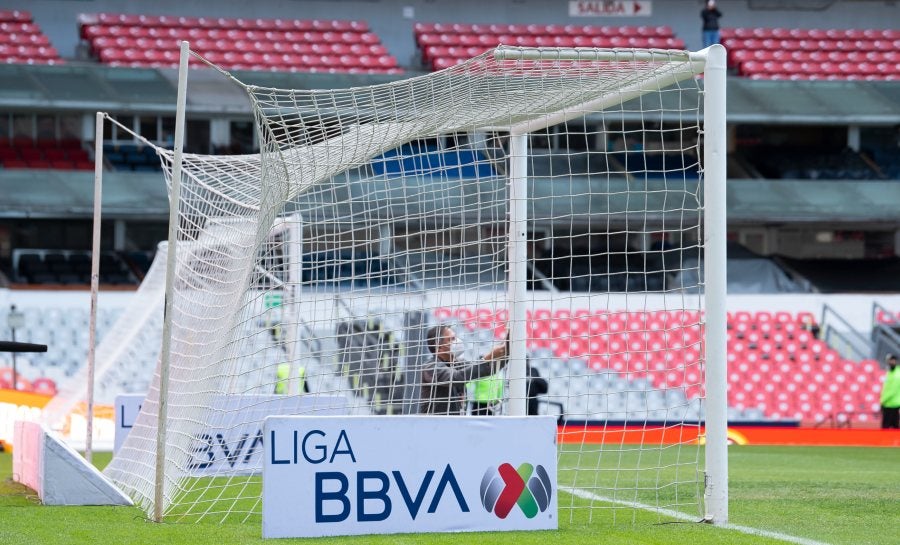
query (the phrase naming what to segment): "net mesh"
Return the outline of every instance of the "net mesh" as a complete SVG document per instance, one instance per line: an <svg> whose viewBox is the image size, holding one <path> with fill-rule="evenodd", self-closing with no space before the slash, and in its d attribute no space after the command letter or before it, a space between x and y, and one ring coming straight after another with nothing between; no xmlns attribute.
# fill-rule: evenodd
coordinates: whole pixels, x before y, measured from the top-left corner
<svg viewBox="0 0 900 545"><path fill-rule="evenodd" d="M525 293L529 410L560 417L560 514L633 511L636 506L701 513L703 453L697 445L703 411L702 172L700 161L702 92L697 67L684 52L609 51L594 59L585 49L574 59L504 60L490 52L456 67L422 77L371 87L326 91L246 87L258 125L260 154L240 156L183 155L173 305L163 511L170 520L252 520L260 518L261 420L267 414L416 414L436 390L423 387L424 375L442 347L446 330L429 346L429 329L447 325L466 349L455 358L472 364L471 383L448 386L441 410L471 414L510 414L510 394L502 349L509 327L508 252L510 133L528 132L528 275ZM105 472L148 512L153 512L159 370L128 438ZM158 149L170 185L174 154Z"/></svg>

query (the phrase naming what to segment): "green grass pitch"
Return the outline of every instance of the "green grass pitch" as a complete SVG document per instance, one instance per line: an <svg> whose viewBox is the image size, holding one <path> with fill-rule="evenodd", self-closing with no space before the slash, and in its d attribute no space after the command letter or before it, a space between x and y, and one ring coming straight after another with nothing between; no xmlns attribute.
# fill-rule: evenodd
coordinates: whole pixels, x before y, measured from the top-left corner
<svg viewBox="0 0 900 545"><path fill-rule="evenodd" d="M887 448L785 447L730 446L729 455L730 477L730 520L734 524L831 544L900 544L896 521L900 515L900 450ZM121 544L226 545L264 542L258 520L247 523L151 523L137 508L89 507L41 507L34 493L11 480L11 455L5 452L0 459L0 543L22 545ZM654 513L599 505L600 509L588 510L589 502L559 492L560 524L559 531L444 534L413 534L274 541L280 543L471 544L500 544L547 545L552 543L604 545L623 544L680 544L699 545L780 543L779 540L701 524L669 520ZM671 487L661 504L688 504L696 488L694 484L681 488ZM580 480L588 473L579 472L568 475L560 471L560 484L588 484ZM598 463L597 457L583 456L578 461L587 466ZM94 458L101 467L109 460L108 455L99 454ZM649 500L646 491L630 499ZM564 452L561 467L568 461Z"/></svg>

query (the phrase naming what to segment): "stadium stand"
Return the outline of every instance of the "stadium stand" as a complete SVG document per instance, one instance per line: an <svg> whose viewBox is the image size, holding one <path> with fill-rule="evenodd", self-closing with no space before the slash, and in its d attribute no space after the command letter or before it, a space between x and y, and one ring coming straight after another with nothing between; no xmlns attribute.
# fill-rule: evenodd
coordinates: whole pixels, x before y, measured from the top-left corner
<svg viewBox="0 0 900 545"><path fill-rule="evenodd" d="M900 80L900 31L892 29L798 29L776 28L727 28L721 30L721 40L729 52L729 64L741 75L757 79L833 79Z"/></svg>
<svg viewBox="0 0 900 545"><path fill-rule="evenodd" d="M88 325L89 317L87 309L67 309L29 306L23 306L18 309L25 315L25 327L19 331L18 341L47 344L50 349L46 352L20 355L17 359L17 380L20 390L50 395L55 395L58 384L75 374L84 364L88 346ZM98 338L102 338L114 322L118 314L118 309L102 309L98 309L97 326ZM12 384L12 369L9 365L9 355L5 355L5 360L0 361L0 388L9 388ZM134 368L146 366L151 373L156 358L142 358L135 356ZM0 313L0 327L6 330L6 313ZM129 372L128 379L139 380L135 373Z"/></svg>
<svg viewBox="0 0 900 545"><path fill-rule="evenodd" d="M729 417L733 420L796 420L823 424L827 422L839 424L872 422L878 412L882 370L875 360L852 361L845 359L810 331L816 327L816 319L808 313L738 311L728 315L729 383ZM559 311L539 310L528 315L529 353L553 377L553 366L577 365L592 370L627 393L646 383L690 399L697 397L700 387L699 365L702 347L702 331L697 313L656 311L629 314L563 310ZM477 336L486 334L490 343L505 336L506 312L467 308L440 308L435 311L436 319L453 324ZM639 416L625 411L627 418Z"/></svg>
<svg viewBox="0 0 900 545"><path fill-rule="evenodd" d="M0 10L0 63L29 64L64 64L56 48L51 45L49 37L43 33L39 26L34 22L31 12L22 10Z"/></svg>
<svg viewBox="0 0 900 545"><path fill-rule="evenodd" d="M814 149L783 146L758 146L746 149L743 153L767 179L801 179L868 180L884 178L884 174L875 170L879 167L870 160L866 160L860 153L847 148L831 150L818 147Z"/></svg>
<svg viewBox="0 0 900 545"><path fill-rule="evenodd" d="M783 257L779 259L794 271L808 280L822 293L836 293L893 292L900 291L900 259L893 257L874 259L798 259Z"/></svg>
<svg viewBox="0 0 900 545"><path fill-rule="evenodd" d="M117 143L119 144L106 143L104 146L104 158L107 163L116 170L137 171L161 171L161 164L159 158L152 147L131 143Z"/></svg>
<svg viewBox="0 0 900 545"><path fill-rule="evenodd" d="M874 147L866 150L871 159L877 164L881 172L882 177L889 179L900 179L900 154L896 153L896 149L892 149L886 146Z"/></svg>
<svg viewBox="0 0 900 545"><path fill-rule="evenodd" d="M28 284L73 285L85 285L90 283L91 261L90 252L78 251L16 249L13 254L13 279L19 283ZM132 270L131 266L115 253L103 252L100 258L100 283L111 285L135 285L140 272Z"/></svg>
<svg viewBox="0 0 900 545"><path fill-rule="evenodd" d="M368 25L362 21L219 18L101 13L79 15L78 22L80 37L87 41L93 56L102 63L113 66L150 67L178 67L178 40L190 40L193 50L219 66L231 70L256 70L343 73L403 73L394 56L390 55L377 35L369 31Z"/></svg>
<svg viewBox="0 0 900 545"><path fill-rule="evenodd" d="M34 140L28 137L18 137L11 139L4 137L0 137L0 164L4 168L22 168L45 169L74 170L93 170L94 164L88 152L84 149L82 141L71 139L60 140L46 139Z"/></svg>
<svg viewBox="0 0 900 545"><path fill-rule="evenodd" d="M518 46L585 47L647 47L665 49L684 49L684 42L675 36L669 26L600 26L544 24L473 24L451 23L417 23L414 27L414 37L420 53L422 65L427 69L440 70L460 63L500 44Z"/></svg>

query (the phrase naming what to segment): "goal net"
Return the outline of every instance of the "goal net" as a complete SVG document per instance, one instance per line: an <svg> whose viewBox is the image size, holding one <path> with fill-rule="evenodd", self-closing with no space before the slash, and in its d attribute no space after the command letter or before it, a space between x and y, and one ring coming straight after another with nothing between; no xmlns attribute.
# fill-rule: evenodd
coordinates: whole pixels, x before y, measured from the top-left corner
<svg viewBox="0 0 900 545"><path fill-rule="evenodd" d="M724 423L724 391L716 396L706 385L714 367L724 376L724 307L720 308L724 251L710 251L704 241L724 242L724 222L709 228L704 204L724 207L723 190L710 191L709 148L724 154L724 131L704 126L704 100L724 78L702 78L708 54L653 50L537 49L501 47L447 70L388 84L341 90L290 90L241 85L247 91L258 127L260 154L237 156L183 155L170 312L165 319L171 332L162 493L154 493L161 373L158 367L137 420L106 474L150 513L157 507L168 520L259 520L261 511L261 421L266 414L417 414L423 405L422 368L435 357L427 340L432 326L449 326L465 346L461 359L476 360L509 337L509 364L497 373L466 385L465 397L443 405L465 414L551 414L559 417L559 502L561 519L590 520L603 513L632 519L639 508L710 517L704 497L721 496L727 483L708 478L710 443L724 444L724 425L714 430L712 408ZM159 149L164 171L172 188L174 153ZM724 169L716 166L714 183L724 184ZM705 325L721 313L721 324Z"/></svg>

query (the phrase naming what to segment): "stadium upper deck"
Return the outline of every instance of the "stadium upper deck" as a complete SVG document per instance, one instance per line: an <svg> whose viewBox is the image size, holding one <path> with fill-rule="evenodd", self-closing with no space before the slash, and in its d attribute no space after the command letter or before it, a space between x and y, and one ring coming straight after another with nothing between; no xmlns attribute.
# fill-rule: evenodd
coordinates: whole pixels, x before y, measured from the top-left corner
<svg viewBox="0 0 900 545"><path fill-rule="evenodd" d="M91 208L92 116L98 110L109 111L150 139L164 143L175 100L174 70L166 68L126 68L100 63L170 66L171 52L159 52L183 33L198 47L227 48L220 61L237 70L252 70L273 59L283 71L238 71L242 80L266 86L290 88L335 88L385 82L456 61L441 60L483 49L495 40L538 45L596 45L700 48L699 7L695 1L658 1L646 17L571 17L565 4L514 1L441 3L380 1L306 2L301 4L218 2L213 13L205 3L164 0L130 9L112 1L47 5L2 1L9 36L22 34L37 45L54 48L64 66L42 66L18 63L0 65L0 135L0 195L0 215L7 217L88 218ZM900 124L900 94L894 81L806 81L807 71L849 63L866 72L891 61L896 31L884 28L885 22L897 20L897 6L877 3L832 2L816 12L802 10L805 2L794 2L788 7L758 9L752 2L723 6L725 31L724 40L751 40L752 54L735 47L733 73L729 83L728 121L733 130L733 149L729 193L729 219L731 226L800 225L813 229L841 224L853 229L895 229L900 167L895 154L896 126ZM209 70L191 71L189 151L252 150L255 140L244 95ZM154 159L124 135L110 131L107 137L108 191L117 193L104 212L109 219L164 220L167 201L155 171ZM791 80L766 81L740 75L761 62L766 73ZM21 126L27 126L31 146L15 144ZM823 55L802 49L814 42L829 42ZM339 73L316 73L324 63L337 63ZM656 123L652 109L630 122ZM803 77L783 76L789 66L803 71ZM362 58L375 64L367 68L357 64ZM859 46L860 51L834 51Z"/></svg>

